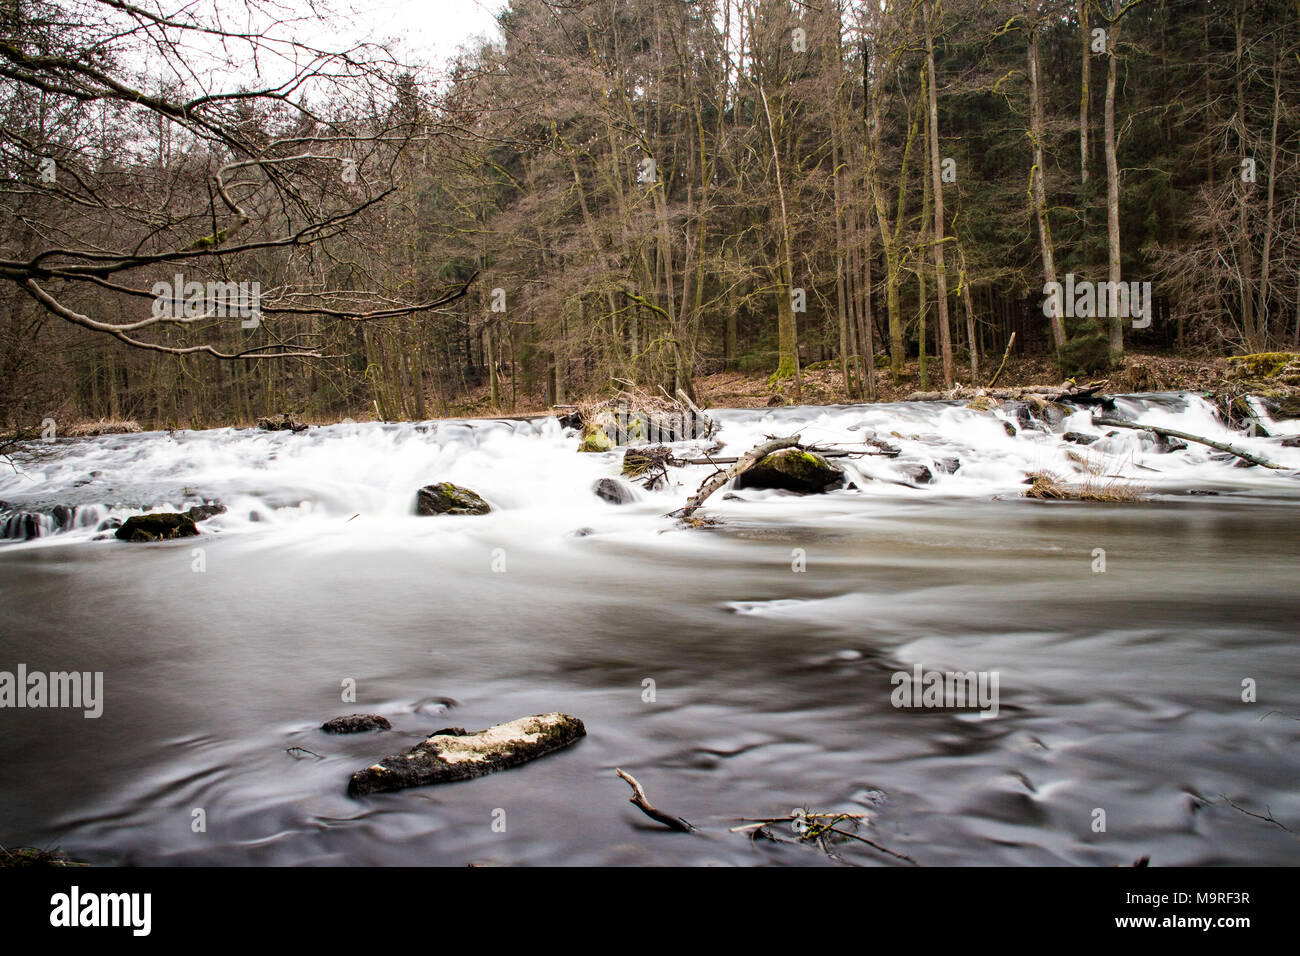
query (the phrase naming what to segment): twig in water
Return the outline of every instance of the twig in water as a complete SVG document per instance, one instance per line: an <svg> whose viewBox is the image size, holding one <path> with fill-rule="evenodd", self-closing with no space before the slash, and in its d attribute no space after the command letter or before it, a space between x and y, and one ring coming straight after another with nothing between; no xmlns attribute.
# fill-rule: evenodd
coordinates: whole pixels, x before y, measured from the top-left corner
<svg viewBox="0 0 1300 956"><path fill-rule="evenodd" d="M325 759L324 757L303 747L293 746L295 747L286 748L285 752L296 757L297 757L301 754L306 754L316 758L317 759Z"/></svg>
<svg viewBox="0 0 1300 956"><path fill-rule="evenodd" d="M1229 798L1225 795L1221 793L1221 798L1230 806L1242 813L1249 816L1271 823L1287 832L1292 832L1289 828L1273 817L1271 813L1271 808L1266 805L1266 815L1255 813L1237 805Z"/></svg>
<svg viewBox="0 0 1300 956"><path fill-rule="evenodd" d="M616 774L631 786L633 794L629 801L649 817L673 830L680 832L692 832L695 828L685 820L660 811L650 803L640 783L631 775L616 767Z"/></svg>

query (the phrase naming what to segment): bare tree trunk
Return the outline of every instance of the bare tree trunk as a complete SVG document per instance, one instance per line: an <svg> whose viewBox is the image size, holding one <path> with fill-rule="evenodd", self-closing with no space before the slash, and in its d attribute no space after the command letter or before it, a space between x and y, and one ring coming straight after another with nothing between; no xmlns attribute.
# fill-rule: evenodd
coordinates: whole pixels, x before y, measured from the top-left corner
<svg viewBox="0 0 1300 956"><path fill-rule="evenodd" d="M1079 0L1079 19L1082 42L1080 114L1080 160L1081 182L1085 187L1089 180L1089 153L1092 40L1090 26L1090 0Z"/></svg>
<svg viewBox="0 0 1300 956"><path fill-rule="evenodd" d="M935 65L930 15L930 0L926 0L922 7L924 18L927 62L929 111L928 135L931 172L931 189L934 212L933 250L936 274L937 320L939 324L939 342L945 388L951 388L953 383L951 334L949 322L944 242L944 213L938 135L937 100Z"/></svg>
<svg viewBox="0 0 1300 956"><path fill-rule="evenodd" d="M1114 289L1121 280L1121 258L1119 216L1119 176L1116 154L1115 113L1115 100L1117 83L1118 43L1119 24L1117 20L1110 24L1108 34L1108 65L1104 120L1105 130L1105 152L1107 172L1108 278ZM1122 317L1112 314L1109 319L1109 335L1111 351L1117 356L1123 355L1123 330Z"/></svg>
<svg viewBox="0 0 1300 956"><path fill-rule="evenodd" d="M1030 24L1027 30L1027 52L1030 89L1031 124L1030 137L1033 149L1033 164L1030 189L1031 201L1037 221L1040 243L1040 251L1046 283L1050 285L1057 281L1053 246L1047 214L1046 192L1044 183L1043 114L1039 77L1038 30L1036 24ZM1062 314L1060 309L1049 319L1055 348L1059 350L1065 345L1065 333Z"/></svg>

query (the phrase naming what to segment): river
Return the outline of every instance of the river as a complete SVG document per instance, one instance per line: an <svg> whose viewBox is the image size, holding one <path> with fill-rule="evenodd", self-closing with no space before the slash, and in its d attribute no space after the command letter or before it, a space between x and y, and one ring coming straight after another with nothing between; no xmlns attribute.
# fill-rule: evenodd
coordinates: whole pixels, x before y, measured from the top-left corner
<svg viewBox="0 0 1300 956"><path fill-rule="evenodd" d="M815 497L749 489L706 505L717 526L687 529L668 517L713 469L674 469L672 484L615 507L591 493L596 479L618 475L620 454L577 454L578 438L553 419L335 425L297 434L224 429L36 442L0 478L0 499L33 517L41 536L0 545L0 670L103 672L103 716L67 709L0 709L0 845L58 847L78 859L105 864L547 864L904 865L862 843L837 844L833 858L814 845L729 832L745 818L779 816L799 807L865 814L861 834L924 865L1285 864L1300 863L1300 586L1300 450L1230 432L1198 396L1120 397L1117 415L1234 442L1286 466L1282 471L1240 467L1202 446L1170 451L1135 431L1107 436L1083 411L1050 427L940 403L718 411L724 454L739 454L771 434L848 446L874 434L903 453L839 460L856 487ZM556 755L476 780L353 799L344 792L349 774L450 724L471 729L557 709L583 719L588 737ZM998 675L998 709L895 707L895 675L916 670ZM214 500L229 506L193 539L129 545L95 529L106 519ZM1117 475L1146 489L1143 502L1043 502L1023 498L1025 473L1044 470L1068 477ZM419 518L411 513L416 488L441 479L471 487L495 507L488 516ZM616 766L638 777L654 803L696 825L696 834L668 833L632 808ZM348 737L321 734L322 721L353 712L386 715L394 730ZM1100 438L1089 446L1062 440L1066 430Z"/></svg>

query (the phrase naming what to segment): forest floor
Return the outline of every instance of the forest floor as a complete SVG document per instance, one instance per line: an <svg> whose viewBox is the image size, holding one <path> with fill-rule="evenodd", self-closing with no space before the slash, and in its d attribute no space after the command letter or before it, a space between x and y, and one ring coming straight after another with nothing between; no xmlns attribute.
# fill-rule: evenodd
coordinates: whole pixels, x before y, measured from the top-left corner
<svg viewBox="0 0 1300 956"><path fill-rule="evenodd" d="M837 362L818 362L802 369L802 394L796 397L792 383L779 388L771 384L767 373L720 372L696 379L696 401L704 408L755 408L778 404L828 405L862 401L849 396ZM1129 353L1121 367L1104 374L1080 380L1080 384L1106 379L1108 392L1191 391L1213 391L1230 379L1227 358L1215 356L1181 357L1150 353ZM933 357L929 363L929 384L923 388L916 359L908 361L896 381L888 367L876 370L876 402L904 401L913 392L942 389L942 367ZM1049 355L1011 356L996 383L999 388L1061 385L1063 378ZM450 414L487 418L493 414L486 385L451 405ZM517 394L514 409L498 411L520 416L549 412L540 395L527 395ZM978 384L987 385L1001 359L989 357L982 362ZM955 366L955 383L971 384L969 366ZM508 405L511 384L507 381L500 387ZM572 403L591 396L569 396Z"/></svg>
<svg viewBox="0 0 1300 956"><path fill-rule="evenodd" d="M797 393L791 381L777 387L766 373L719 372L695 379L695 400L703 408L755 408L786 404L825 405L861 402L849 394L836 361L812 363L801 371L801 392ZM1078 378L1078 385L1104 381L1104 391L1111 393L1174 391L1220 392L1235 383L1235 394L1252 390L1234 374L1227 357L1210 355L1178 357L1155 353L1129 353L1122 366L1102 375ZM512 384L507 377L500 384L502 403L494 408L486 383L443 406L435 394L428 396L427 414L431 417L529 417L548 414L554 409L540 392L512 394ZM876 402L902 402L915 392L942 390L941 364L931 357L927 385L922 386L916 359L908 360L896 380L888 367L876 370ZM1061 385L1063 378L1049 355L1011 356L997 380L997 388ZM130 420L120 421L80 421L63 434L78 436L140 431L142 425ZM292 420L313 425L335 424L344 417L340 415L322 417L294 410ZM987 387L1001 357L986 356L982 362L977 384ZM970 367L958 364L954 369L955 384L971 385ZM579 394L567 397L570 403L609 397L607 392L599 395ZM1282 389L1300 395L1300 381L1292 374ZM352 413L356 421L369 421L376 417L363 411ZM237 427L252 427L255 421L225 423Z"/></svg>

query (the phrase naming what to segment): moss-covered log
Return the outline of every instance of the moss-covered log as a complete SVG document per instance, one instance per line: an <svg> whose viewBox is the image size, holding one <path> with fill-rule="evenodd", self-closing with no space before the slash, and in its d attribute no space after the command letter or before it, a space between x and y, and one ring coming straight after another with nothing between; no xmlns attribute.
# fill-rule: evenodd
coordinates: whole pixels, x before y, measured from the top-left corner
<svg viewBox="0 0 1300 956"><path fill-rule="evenodd" d="M472 734L442 732L433 735L403 754L394 755L353 774L347 792L353 796L467 779L519 765L567 746L584 736L586 732L581 719L553 711L496 725Z"/></svg>

